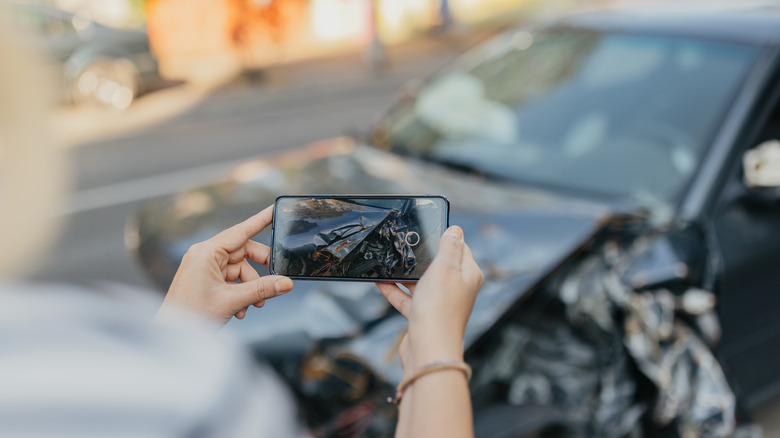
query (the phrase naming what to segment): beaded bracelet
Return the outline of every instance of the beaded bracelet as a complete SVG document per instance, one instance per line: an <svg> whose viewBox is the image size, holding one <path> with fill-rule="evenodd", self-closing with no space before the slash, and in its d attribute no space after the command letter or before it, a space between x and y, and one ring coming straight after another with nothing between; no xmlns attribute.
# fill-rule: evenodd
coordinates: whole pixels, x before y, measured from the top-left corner
<svg viewBox="0 0 780 438"><path fill-rule="evenodd" d="M441 360L431 362L421 367L413 374L403 379L397 388L395 398L388 398L388 401L396 404L400 403L404 390L421 377L434 372L453 369L462 371L466 377L467 381L471 380L472 370L470 366L464 362L453 360Z"/></svg>

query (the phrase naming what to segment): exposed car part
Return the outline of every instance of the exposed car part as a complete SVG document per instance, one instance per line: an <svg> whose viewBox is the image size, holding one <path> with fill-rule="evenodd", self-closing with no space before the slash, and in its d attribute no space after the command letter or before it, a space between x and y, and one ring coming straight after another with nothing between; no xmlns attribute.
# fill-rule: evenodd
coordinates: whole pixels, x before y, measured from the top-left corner
<svg viewBox="0 0 780 438"><path fill-rule="evenodd" d="M495 384L503 385L507 404L514 406L533 405L549 406L565 413L570 425L576 426L576 436L611 437L632 436L647 419L657 428L674 427L681 436L729 437L735 430L735 397L720 366L705 339L715 339L718 331L713 294L693 287L678 296L666 289L636 290L625 281L625 272L637 255L646 249L648 241L641 239L625 250L614 242L579 262L565 277L559 286L543 291L553 303L538 317L526 312L501 329L497 346L480 366L474 380L475 393ZM639 386L645 379L653 385L651 393Z"/></svg>

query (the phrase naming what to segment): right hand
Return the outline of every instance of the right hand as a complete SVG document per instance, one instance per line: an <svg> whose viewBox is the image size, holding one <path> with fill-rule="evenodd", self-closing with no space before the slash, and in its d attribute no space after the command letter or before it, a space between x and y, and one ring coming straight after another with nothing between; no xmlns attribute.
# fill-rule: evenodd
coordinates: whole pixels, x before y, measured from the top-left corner
<svg viewBox="0 0 780 438"><path fill-rule="evenodd" d="M378 288L393 306L409 320L409 331L401 350L412 357L401 359L406 370L407 365L420 366L435 360L462 359L462 345L466 326L478 292L483 282L483 275L464 241L462 229L454 225L444 233L439 244L438 252L432 263L416 285L412 284L407 285L411 296L392 283L377 283Z"/></svg>

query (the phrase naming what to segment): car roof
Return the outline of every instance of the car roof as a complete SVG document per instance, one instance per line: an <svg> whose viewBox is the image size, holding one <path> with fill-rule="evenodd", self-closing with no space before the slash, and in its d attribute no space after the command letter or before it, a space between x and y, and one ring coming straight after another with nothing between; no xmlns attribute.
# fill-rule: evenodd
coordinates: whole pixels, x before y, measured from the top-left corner
<svg viewBox="0 0 780 438"><path fill-rule="evenodd" d="M764 1L733 1L727 2L698 2L690 4L673 1L666 3L649 5L621 7L578 13L559 20L558 25L604 31L629 31L633 33L648 33L692 37L758 45L773 45L780 44L780 3Z"/></svg>

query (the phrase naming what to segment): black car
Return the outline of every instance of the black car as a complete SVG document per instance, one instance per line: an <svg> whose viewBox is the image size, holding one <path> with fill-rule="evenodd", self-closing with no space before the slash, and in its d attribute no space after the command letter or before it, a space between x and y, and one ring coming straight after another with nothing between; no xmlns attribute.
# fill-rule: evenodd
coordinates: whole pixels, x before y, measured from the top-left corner
<svg viewBox="0 0 780 438"><path fill-rule="evenodd" d="M187 247L271 204L277 195L292 193L430 193L447 195L452 205L451 223L461 225L486 278L467 331L467 358L475 368L472 389L478 436L520 436L547 429L579 436L626 436L642 429L649 435L726 436L753 411L778 395L780 384L780 188L777 139L780 133L780 8L740 6L728 8L636 8L589 12L542 25L517 28L464 55L455 65L428 81L415 96L401 101L362 138L341 137L239 167L226 179L191 191L149 202L127 227L130 246L159 286L166 289ZM308 423L320 436L390 436L395 410L382 402L402 376L392 349L405 322L369 284L297 282L295 292L274 300L272 307L228 327L245 338L259 355L272 363L299 397Z"/></svg>
<svg viewBox="0 0 780 438"><path fill-rule="evenodd" d="M75 15L59 9L41 5L12 2L5 4L0 3L0 12L5 12L12 25L19 31L23 41L28 45L49 55L57 67L64 100L79 104L93 104L122 110L127 108L139 95L165 85L158 71L158 64L150 49L148 35L141 29L123 29L108 27L95 22L85 15Z"/></svg>

